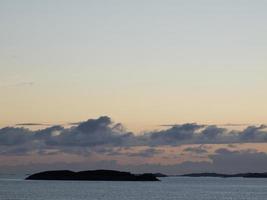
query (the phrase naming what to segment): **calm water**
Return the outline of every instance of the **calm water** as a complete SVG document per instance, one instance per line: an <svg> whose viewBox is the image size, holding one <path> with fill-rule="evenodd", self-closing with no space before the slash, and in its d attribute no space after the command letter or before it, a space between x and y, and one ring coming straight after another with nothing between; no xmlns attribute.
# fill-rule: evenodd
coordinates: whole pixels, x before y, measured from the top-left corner
<svg viewBox="0 0 267 200"><path fill-rule="evenodd" d="M84 182L50 181L27 181L16 179L0 179L0 200L88 200L160 200L267 200L267 179L253 179L233 178L229 179L217 178L191 178L173 177L171 178L162 178L160 182Z"/></svg>

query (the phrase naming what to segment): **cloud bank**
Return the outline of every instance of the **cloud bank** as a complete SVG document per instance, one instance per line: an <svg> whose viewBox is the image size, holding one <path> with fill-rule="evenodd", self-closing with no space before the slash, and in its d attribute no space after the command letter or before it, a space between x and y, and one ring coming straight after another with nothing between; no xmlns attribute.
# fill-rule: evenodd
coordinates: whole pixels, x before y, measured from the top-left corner
<svg viewBox="0 0 267 200"><path fill-rule="evenodd" d="M44 153L47 149L52 149L64 152L70 152L80 154L83 152L90 153L90 152L100 148L115 147L132 147L145 146L150 147L173 146L177 146L187 144L223 144L246 143L267 143L267 130L265 125L257 126L249 126L240 131L235 131L213 125L204 125L193 123L174 125L163 130L147 132L141 135L138 135L128 131L119 123L114 123L108 116L104 116L97 119L90 119L68 128L64 128L63 126L54 126L34 131L20 127L7 127L0 129L0 154L6 154L27 153L34 151ZM189 151L194 151L198 153L205 152L205 149L186 149ZM151 152L143 152L146 154L153 153L150 149Z"/></svg>
<svg viewBox="0 0 267 200"><path fill-rule="evenodd" d="M129 171L137 173L149 172L156 173L160 172L171 175L178 175L188 173L194 173L211 172L232 174L236 173L259 172L266 172L267 160L267 153L259 152L255 150L241 150L231 151L224 148L220 148L213 154L209 156L210 161L188 161L180 163L174 164L167 164L147 163L143 164L138 163L134 164L128 164L124 165L119 163L115 160L106 160L91 162L93 161L73 162L66 162L44 163L33 163L29 164L12 166L4 165L0 165L0 172L19 173L29 173L47 170L64 169L78 170L99 169L112 169L116 170Z"/></svg>

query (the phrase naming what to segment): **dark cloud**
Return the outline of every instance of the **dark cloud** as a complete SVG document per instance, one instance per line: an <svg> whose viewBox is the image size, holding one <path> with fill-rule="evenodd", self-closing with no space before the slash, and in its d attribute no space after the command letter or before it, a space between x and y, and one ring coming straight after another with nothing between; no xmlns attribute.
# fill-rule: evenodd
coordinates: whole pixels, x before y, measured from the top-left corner
<svg viewBox="0 0 267 200"><path fill-rule="evenodd" d="M86 155L90 154L91 152L95 150L95 147L101 146L101 148L109 146L113 147L122 146L131 146L130 142L135 140L135 136L131 133L126 131L121 124L113 123L109 117L101 117L97 119L90 119L84 122L81 122L78 126L74 126L70 128L65 128L59 125L50 127L35 131L23 128L8 127L0 129L0 147L5 145L4 151L0 151L4 154L12 154L16 152L20 152L19 155L26 154L32 151L44 152L44 150L49 149L57 149L64 152L68 153L72 153Z"/></svg>
<svg viewBox="0 0 267 200"><path fill-rule="evenodd" d="M199 138L204 144L206 141L210 141L210 142L214 143L219 140L223 138L220 138L221 136L227 132L227 130L223 128L220 128L214 125L210 125L212 126L208 126L200 133Z"/></svg>
<svg viewBox="0 0 267 200"><path fill-rule="evenodd" d="M82 146L86 147L87 146L91 147L105 145L118 146L122 146L127 145L131 138L135 138L133 134L129 132L123 132L123 129L120 124L114 124L109 117L101 117L97 119L91 119L85 122L81 123L77 126L67 129L60 130L56 132L46 141L48 145L59 146Z"/></svg>
<svg viewBox="0 0 267 200"><path fill-rule="evenodd" d="M238 146L239 145L231 144L226 145L230 148L237 148Z"/></svg>
<svg viewBox="0 0 267 200"><path fill-rule="evenodd" d="M28 129L22 128L6 127L1 129L0 130L0 145L4 145L8 146L19 145L26 143L29 140L31 140L32 134L32 132Z"/></svg>
<svg viewBox="0 0 267 200"><path fill-rule="evenodd" d="M185 152L187 152L197 154L204 154L208 153L207 147L203 145L199 145L201 146L193 147L188 147L183 150Z"/></svg>
<svg viewBox="0 0 267 200"><path fill-rule="evenodd" d="M164 150L161 150L153 148L150 148L136 152L132 153L128 153L127 156L134 157L151 157L164 153Z"/></svg>
<svg viewBox="0 0 267 200"><path fill-rule="evenodd" d="M34 123L18 123L20 124L16 124L16 126L50 126L50 124Z"/></svg>
<svg viewBox="0 0 267 200"><path fill-rule="evenodd" d="M173 175L189 173L216 172L217 173L226 173L231 174L236 173L259 172L266 172L267 160L267 154L262 152L258 152L257 150L249 149L248 150L232 151L225 149L218 149L215 153L209 156L210 161L188 161L178 164L142 164L134 166L132 165L125 166L121 166L122 169L126 169L139 172L160 172Z"/></svg>
<svg viewBox="0 0 267 200"><path fill-rule="evenodd" d="M215 125L207 126L195 124L186 124L182 125L176 126L170 128L166 130L153 132L146 134L147 138L147 143L154 146L163 145L172 145L174 146L184 144L219 144L240 143L263 143L267 142L267 131L265 125L257 126L250 126L241 131L233 131L223 128L221 128Z"/></svg>
<svg viewBox="0 0 267 200"><path fill-rule="evenodd" d="M27 148L26 146L22 146L22 147L5 148L0 148L0 155L7 156L21 156L28 155L28 154L32 149Z"/></svg>
<svg viewBox="0 0 267 200"><path fill-rule="evenodd" d="M10 166L3 163L0 167L0 172L10 173L14 173L25 172L29 173L47 170L65 169L78 170L103 169L108 169L128 171L139 173L147 172L156 173L160 172L171 175L178 175L188 173L199 173L208 172L223 173L232 174L236 173L259 172L266 172L267 160L267 154L262 152L257 151L252 149L248 150L232 151L225 149L218 149L215 154L209 156L210 161L187 161L182 163L174 164L130 164L126 165L120 164L115 160L106 160L98 161L90 160L79 162L72 162L64 163L66 162L46 163L40 163L42 164L34 163L24 165Z"/></svg>
<svg viewBox="0 0 267 200"><path fill-rule="evenodd" d="M243 141L254 142L262 141L262 140L266 142L267 140L267 134L266 130L267 126L266 125L262 125L260 126L250 126L245 129L240 135L240 139Z"/></svg>
<svg viewBox="0 0 267 200"><path fill-rule="evenodd" d="M239 123L241 124L233 123L229 123L225 124L221 124L221 126L226 126L233 127L238 126L236 127L245 126L251 126L251 124L247 124L243 123L244 124Z"/></svg>
<svg viewBox="0 0 267 200"><path fill-rule="evenodd" d="M210 155L210 159L212 160L212 166L214 170L219 171L225 171L229 173L248 172L266 172L267 160L267 154L262 152L258 152L257 150L251 149L235 151L230 151L229 149L223 148L222 149L218 149L213 155Z"/></svg>
<svg viewBox="0 0 267 200"><path fill-rule="evenodd" d="M155 131L150 132L140 135L136 135L128 131L119 123L114 123L108 116L104 116L97 119L90 119L75 126L69 128L65 128L59 125L50 127L35 131L24 128L8 127L0 129L0 146L1 148L5 147L5 152L17 152L16 148L23 150L26 154L30 151L37 151L51 149L55 149L70 153L81 154L79 153L88 154L97 149L120 147L129 147L138 146L155 147L167 145L170 146L176 146L186 144L223 144L246 143L263 143L267 142L267 131L265 125L257 126L250 126L241 131L233 131L213 125L208 126L194 123L189 124L176 125L165 130ZM153 155L153 148L146 152L141 152L139 156ZM205 149L186 149L189 151L197 153L205 152Z"/></svg>
<svg viewBox="0 0 267 200"><path fill-rule="evenodd" d="M137 157L141 157L148 158L152 157L157 156L164 153L165 151L161 149L153 148L148 148L140 150L135 149L137 148L129 147L110 148L100 147L95 147L93 150L93 151L98 153L103 154L110 156L118 156Z"/></svg>
<svg viewBox="0 0 267 200"><path fill-rule="evenodd" d="M83 122L72 122L68 123L68 125L76 126L81 124Z"/></svg>
<svg viewBox="0 0 267 200"><path fill-rule="evenodd" d="M192 141L193 138L197 131L205 127L204 125L200 125L193 123L191 124L176 125L166 130L147 133L148 134L144 135L148 137L148 143L151 145L157 146L158 145L176 145L180 143L184 143L186 141Z"/></svg>

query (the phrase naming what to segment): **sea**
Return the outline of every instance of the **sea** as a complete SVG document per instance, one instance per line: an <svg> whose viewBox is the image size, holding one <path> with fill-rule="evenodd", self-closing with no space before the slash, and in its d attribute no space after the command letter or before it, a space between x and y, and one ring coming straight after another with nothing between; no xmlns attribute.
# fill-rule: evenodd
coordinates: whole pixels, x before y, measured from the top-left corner
<svg viewBox="0 0 267 200"><path fill-rule="evenodd" d="M225 178L213 178L203 177L199 178L185 177L167 177L165 178L160 178L161 182L123 182L75 181L40 181L24 180L21 178L0 178L0 200L267 200L267 179Z"/></svg>

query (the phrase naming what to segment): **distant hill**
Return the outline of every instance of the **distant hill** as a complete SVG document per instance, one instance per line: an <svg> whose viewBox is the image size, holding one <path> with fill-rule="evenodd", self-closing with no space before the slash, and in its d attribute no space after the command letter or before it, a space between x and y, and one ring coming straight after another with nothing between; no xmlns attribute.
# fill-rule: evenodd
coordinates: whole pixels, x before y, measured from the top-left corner
<svg viewBox="0 0 267 200"><path fill-rule="evenodd" d="M154 173L153 175L160 178L163 177L167 177L169 176L161 173Z"/></svg>
<svg viewBox="0 0 267 200"><path fill-rule="evenodd" d="M138 175L132 174L128 172L124 172L109 170L102 170L84 171L76 172L65 170L61 170L57 171L47 171L34 174L27 177L26 180L64 180L85 181L159 181L155 175L151 174L142 174Z"/></svg>
<svg viewBox="0 0 267 200"><path fill-rule="evenodd" d="M249 178L267 178L267 172L265 173L248 173L232 174L227 174L211 173L198 173L186 174L180 176L189 177L213 177L230 178L236 177Z"/></svg>

